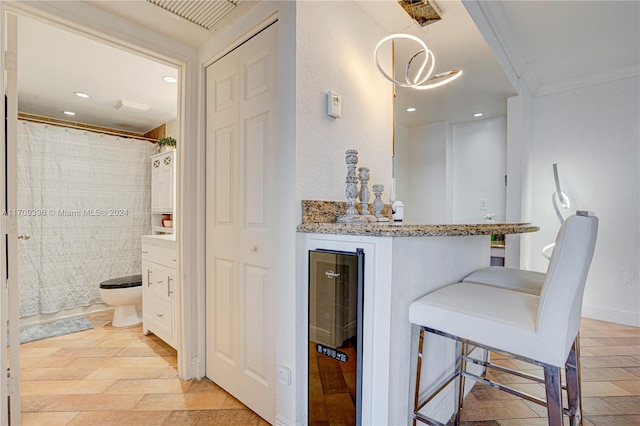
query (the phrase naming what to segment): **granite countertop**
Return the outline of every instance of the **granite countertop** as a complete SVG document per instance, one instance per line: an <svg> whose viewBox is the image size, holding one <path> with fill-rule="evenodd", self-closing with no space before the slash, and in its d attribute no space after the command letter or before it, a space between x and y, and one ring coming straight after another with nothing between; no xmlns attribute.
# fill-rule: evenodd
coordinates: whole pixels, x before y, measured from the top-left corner
<svg viewBox="0 0 640 426"><path fill-rule="evenodd" d="M377 223L357 224L333 223L303 223L297 227L297 232L308 233L386 237L428 237L451 236L466 236L500 234L518 234L538 231L539 227L526 223L460 224L442 224L426 225Z"/></svg>

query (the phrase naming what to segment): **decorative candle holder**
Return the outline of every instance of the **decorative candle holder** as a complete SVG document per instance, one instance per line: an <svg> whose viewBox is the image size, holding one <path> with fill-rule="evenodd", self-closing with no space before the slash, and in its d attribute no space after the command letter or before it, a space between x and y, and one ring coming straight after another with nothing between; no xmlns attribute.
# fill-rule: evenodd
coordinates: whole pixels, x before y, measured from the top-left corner
<svg viewBox="0 0 640 426"><path fill-rule="evenodd" d="M382 193L384 190L384 186L380 184L372 185L372 189L374 193L375 197L374 201L373 201L372 205L377 222L387 222L390 220L382 215L382 211L384 207L384 203L382 200Z"/></svg>
<svg viewBox="0 0 640 426"><path fill-rule="evenodd" d="M357 170L359 171L358 177L360 181L360 185L359 198L361 204L360 209L360 215L369 215L370 213L368 209L368 203L370 196L368 188L369 174L369 168L365 167L361 167Z"/></svg>
<svg viewBox="0 0 640 426"><path fill-rule="evenodd" d="M356 201L358 195L357 184L358 179L355 172L358 159L358 151L351 149L345 152L345 161L347 165L346 187L345 192L347 208L346 214L338 217L336 222L345 223L359 223L366 222L366 219L358 214L356 207L357 202Z"/></svg>

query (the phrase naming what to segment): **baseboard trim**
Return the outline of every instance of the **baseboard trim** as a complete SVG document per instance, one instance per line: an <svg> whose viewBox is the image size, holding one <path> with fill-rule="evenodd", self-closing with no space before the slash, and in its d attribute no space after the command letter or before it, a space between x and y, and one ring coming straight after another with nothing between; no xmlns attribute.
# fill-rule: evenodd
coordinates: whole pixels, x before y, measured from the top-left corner
<svg viewBox="0 0 640 426"><path fill-rule="evenodd" d="M635 313L616 311L593 307L584 306L582 312L582 316L587 318L627 325L638 327L640 327L640 313Z"/></svg>
<svg viewBox="0 0 640 426"><path fill-rule="evenodd" d="M293 421L280 414L277 414L276 417L275 421L274 426L303 426L303 423L299 423L297 424Z"/></svg>

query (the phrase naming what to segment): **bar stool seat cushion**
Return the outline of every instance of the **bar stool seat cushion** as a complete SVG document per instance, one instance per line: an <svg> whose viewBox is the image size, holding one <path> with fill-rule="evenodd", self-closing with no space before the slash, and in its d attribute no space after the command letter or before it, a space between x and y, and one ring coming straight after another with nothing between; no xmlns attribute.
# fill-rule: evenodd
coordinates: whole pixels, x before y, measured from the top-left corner
<svg viewBox="0 0 640 426"><path fill-rule="evenodd" d="M546 274L541 272L529 271L506 267L496 266L492 266L481 269L475 271L463 278L462 282L472 282L495 286L536 295L540 295Z"/></svg>
<svg viewBox="0 0 640 426"><path fill-rule="evenodd" d="M539 297L523 292L470 282L462 282L449 285L430 293L410 304L409 315L410 322L491 347L556 366L563 366L572 347L561 341L554 345L547 337L536 332Z"/></svg>

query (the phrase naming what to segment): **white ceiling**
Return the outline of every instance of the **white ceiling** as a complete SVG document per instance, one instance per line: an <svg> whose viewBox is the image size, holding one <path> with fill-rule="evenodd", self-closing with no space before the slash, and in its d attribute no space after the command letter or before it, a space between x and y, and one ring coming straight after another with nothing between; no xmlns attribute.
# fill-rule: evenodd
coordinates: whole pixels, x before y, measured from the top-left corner
<svg viewBox="0 0 640 426"><path fill-rule="evenodd" d="M508 0L504 1L436 0L442 11L443 20L421 29L394 0L356 0L362 9L380 23L389 33L408 32L421 37L435 54L438 72L460 67L463 71L462 77L448 85L424 92L398 88L396 119L407 127L442 121L454 123L472 120L472 112L481 111L488 117L506 114L506 98L517 93L511 83L522 77L534 94L547 93L575 81L591 83L612 76L637 75L640 50L640 1L548 1ZM176 70L118 49L21 17L19 61L19 98L21 111L62 118L59 111L76 108L75 120L109 127L144 132L176 116L176 87L167 85L159 77ZM92 1L86 3L197 48L213 37L221 25L233 25L234 19L257 2L245 0L223 21L209 31L144 0ZM114 106L120 98L152 106L148 113L117 111ZM87 91L92 97L86 101L72 95L75 90ZM467 10L477 19L483 19L482 34L476 27ZM416 106L417 112L405 113L406 106ZM497 56L489 47L500 51ZM489 46L482 35L488 35Z"/></svg>
<svg viewBox="0 0 640 426"><path fill-rule="evenodd" d="M177 69L105 44L63 29L21 16L18 23L18 93L19 111L44 116L140 133L145 133L163 123L173 120L177 115L177 84L169 84L162 80L163 76L179 77ZM147 112L129 108L115 109L120 100L149 106ZM91 97L86 99L75 96L76 91L87 93ZM77 113L73 117L65 115L61 111L71 111Z"/></svg>

